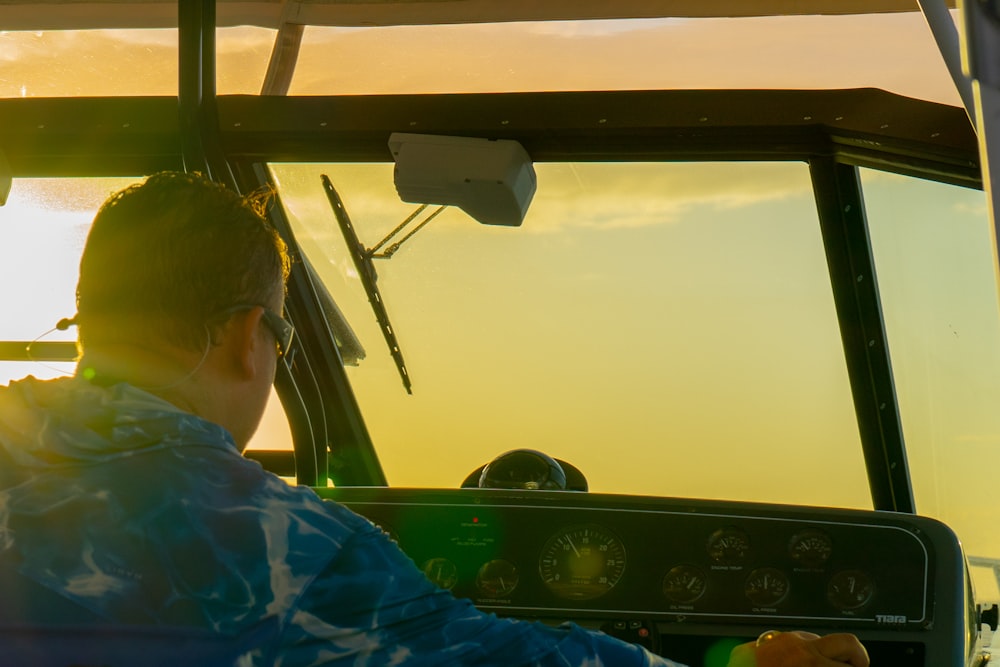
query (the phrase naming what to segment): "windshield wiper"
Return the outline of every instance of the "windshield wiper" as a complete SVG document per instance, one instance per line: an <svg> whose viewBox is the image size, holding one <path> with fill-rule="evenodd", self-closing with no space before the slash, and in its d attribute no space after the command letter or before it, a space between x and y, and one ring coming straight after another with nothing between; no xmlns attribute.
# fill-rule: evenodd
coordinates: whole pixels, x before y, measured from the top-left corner
<svg viewBox="0 0 1000 667"><path fill-rule="evenodd" d="M377 274L372 259L375 251L366 249L359 239L342 200L327 175L320 175L329 201L344 237L353 261L378 323L400 374L404 387L408 394L412 394L411 383L400 348L383 301L376 284Z"/></svg>

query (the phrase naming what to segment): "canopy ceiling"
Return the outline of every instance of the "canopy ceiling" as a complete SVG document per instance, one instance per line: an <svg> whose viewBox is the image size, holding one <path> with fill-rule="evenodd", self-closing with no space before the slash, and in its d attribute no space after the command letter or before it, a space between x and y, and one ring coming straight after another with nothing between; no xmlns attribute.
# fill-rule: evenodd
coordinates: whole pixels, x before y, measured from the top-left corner
<svg viewBox="0 0 1000 667"><path fill-rule="evenodd" d="M427 0L379 0L367 3L353 0L218 0L218 25L253 25L277 29L283 24L355 26L433 24L589 19L677 17L739 17L781 15L848 14L920 11L917 0ZM151 28L176 26L177 2L146 0L93 2L85 0L0 0L0 26L5 30L40 30L118 28ZM957 0L942 0L951 8Z"/></svg>

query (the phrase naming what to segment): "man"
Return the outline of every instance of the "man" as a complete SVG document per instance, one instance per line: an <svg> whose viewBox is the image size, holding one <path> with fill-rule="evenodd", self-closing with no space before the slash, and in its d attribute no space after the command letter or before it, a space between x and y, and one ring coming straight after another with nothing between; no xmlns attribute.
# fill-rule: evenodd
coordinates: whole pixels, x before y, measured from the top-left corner
<svg viewBox="0 0 1000 667"><path fill-rule="evenodd" d="M493 617L433 586L404 554L375 526L345 508L320 500L310 489L291 487L240 455L261 419L280 356L287 351L292 329L281 317L289 262L284 245L256 204L195 175L163 172L112 196L97 214L81 260L75 320L83 353L75 377L43 382L28 378L0 390L0 546L3 565L64 601L59 618L77 622L195 627L233 636L270 622L273 638L252 648L245 658L250 664L303 665L672 665L638 647L573 626L557 629ZM769 666L869 664L864 650L853 636L783 633L734 651L734 664Z"/></svg>

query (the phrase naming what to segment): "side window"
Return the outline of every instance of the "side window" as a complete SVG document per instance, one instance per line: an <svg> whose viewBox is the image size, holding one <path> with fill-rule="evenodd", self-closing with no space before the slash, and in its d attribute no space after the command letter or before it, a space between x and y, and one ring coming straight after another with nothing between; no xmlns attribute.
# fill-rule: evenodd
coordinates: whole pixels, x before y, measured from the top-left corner
<svg viewBox="0 0 1000 667"><path fill-rule="evenodd" d="M71 344L75 341L75 329L60 331L53 329L58 321L75 313L75 293L80 255L94 214L109 194L141 179L130 178L15 179L6 205L0 208L0 306L4 315L0 318L0 350L7 350L0 357L0 385L28 375L46 379L73 374L73 362L52 360L39 353L40 345L25 346L32 341ZM290 432L280 402L273 394L260 428L250 447L260 449L292 449Z"/></svg>
<svg viewBox="0 0 1000 667"><path fill-rule="evenodd" d="M862 174L871 243L874 255L917 513L943 520L958 534L976 569L978 588L992 599L1000 599L992 568L1000 564L1000 535L993 525L996 511L989 499L989 472L1000 467L1000 320L990 224L984 192L863 169Z"/></svg>

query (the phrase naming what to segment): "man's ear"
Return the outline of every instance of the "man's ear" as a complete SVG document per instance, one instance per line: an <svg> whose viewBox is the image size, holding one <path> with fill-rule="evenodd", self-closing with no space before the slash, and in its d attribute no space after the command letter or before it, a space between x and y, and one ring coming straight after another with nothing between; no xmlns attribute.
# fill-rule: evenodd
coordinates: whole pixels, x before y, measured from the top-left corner
<svg viewBox="0 0 1000 667"><path fill-rule="evenodd" d="M230 366L245 379L252 379L259 370L256 355L257 347L260 343L258 335L260 324L264 310L260 305L245 311L239 311L232 316L223 330L221 344L225 348L226 358Z"/></svg>

